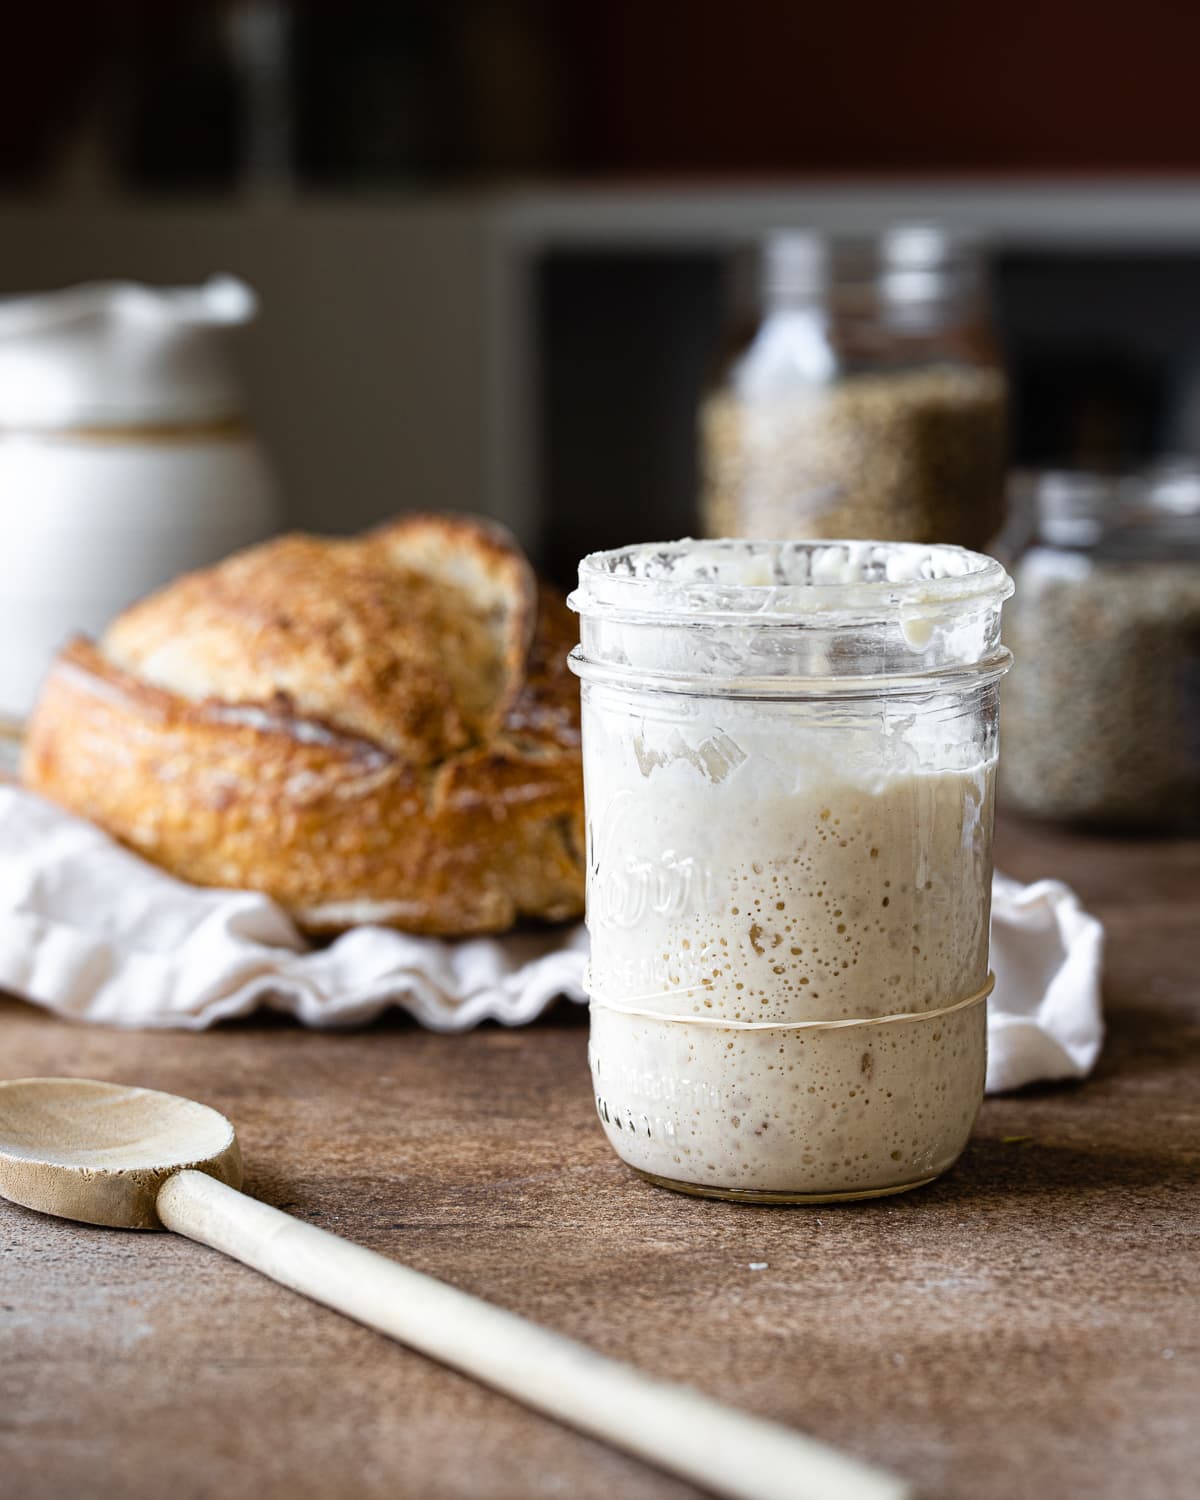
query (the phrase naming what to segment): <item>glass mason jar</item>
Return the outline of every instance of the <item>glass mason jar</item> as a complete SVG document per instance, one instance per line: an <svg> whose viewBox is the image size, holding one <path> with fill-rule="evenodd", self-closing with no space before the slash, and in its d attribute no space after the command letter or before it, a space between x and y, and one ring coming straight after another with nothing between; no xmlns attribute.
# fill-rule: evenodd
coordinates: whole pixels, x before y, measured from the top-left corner
<svg viewBox="0 0 1200 1500"><path fill-rule="evenodd" d="M758 258L755 306L739 309L730 348L699 412L702 527L707 536L860 537L986 546L1001 529L1006 445L1005 381L986 315L984 262L977 246L929 227L909 227L866 240L832 240L807 232L769 235Z"/></svg>
<svg viewBox="0 0 1200 1500"><path fill-rule="evenodd" d="M682 542L594 554L583 561L572 603L581 616L581 643L571 659L582 684L590 939L591 1067L600 1122L619 1156L653 1182L690 1192L751 1201L820 1201L892 1194L930 1181L958 1158L971 1130L984 1088L997 684L1010 658L1000 643L1000 609L1012 586L998 562L956 548L868 542Z"/></svg>
<svg viewBox="0 0 1200 1500"><path fill-rule="evenodd" d="M1200 470L1178 467L1121 479L1085 473L1047 472L1029 476L1025 488L1028 537L1012 566L1018 590L1004 630L1019 664L1005 686L1006 751L1000 786L1005 805L1031 815L1064 821L1170 829L1200 825Z"/></svg>

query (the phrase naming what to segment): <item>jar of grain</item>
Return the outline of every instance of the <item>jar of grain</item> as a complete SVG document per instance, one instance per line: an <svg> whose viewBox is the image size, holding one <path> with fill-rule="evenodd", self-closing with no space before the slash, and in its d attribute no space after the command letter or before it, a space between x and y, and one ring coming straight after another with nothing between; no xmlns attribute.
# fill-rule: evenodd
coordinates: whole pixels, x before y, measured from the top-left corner
<svg viewBox="0 0 1200 1500"><path fill-rule="evenodd" d="M1177 468L1117 479L1082 473L1040 473L1027 480L1028 537L1013 566L1017 592L1005 620L1005 637L1019 664L1004 690L1005 733L999 785L1006 806L1031 815L1071 822L1169 829L1200 825L1200 469Z"/></svg>
<svg viewBox="0 0 1200 1500"><path fill-rule="evenodd" d="M1005 381L986 315L984 261L977 245L929 227L906 227L869 239L831 239L807 231L773 233L743 269L731 346L700 412L701 519L706 535L784 538L872 538L983 547L997 534L1002 520L1006 447Z"/></svg>

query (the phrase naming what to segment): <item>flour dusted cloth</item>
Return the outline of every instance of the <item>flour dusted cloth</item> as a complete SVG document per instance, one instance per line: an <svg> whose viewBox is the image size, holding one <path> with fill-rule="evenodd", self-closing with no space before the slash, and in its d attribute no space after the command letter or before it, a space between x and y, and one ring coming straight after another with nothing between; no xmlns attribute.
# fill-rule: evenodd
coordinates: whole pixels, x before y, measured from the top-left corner
<svg viewBox="0 0 1200 1500"><path fill-rule="evenodd" d="M265 1006L289 1012L311 1027L365 1023L389 1006L402 1007L429 1029L461 1032L488 1018L513 1026L531 1021L559 996L583 1002L587 938L583 928L449 942L372 927L356 928L325 947L311 948L276 904L259 894L191 887L143 861L94 828L8 781L0 781L0 988L72 1019L123 1026L199 1029ZM1032 1081L1082 1076L1093 1066L1102 1038L1099 987L1102 929L1063 884L1048 880L1026 887L997 875L995 887L992 961L998 980L989 1004L988 1091L1013 1088Z"/></svg>

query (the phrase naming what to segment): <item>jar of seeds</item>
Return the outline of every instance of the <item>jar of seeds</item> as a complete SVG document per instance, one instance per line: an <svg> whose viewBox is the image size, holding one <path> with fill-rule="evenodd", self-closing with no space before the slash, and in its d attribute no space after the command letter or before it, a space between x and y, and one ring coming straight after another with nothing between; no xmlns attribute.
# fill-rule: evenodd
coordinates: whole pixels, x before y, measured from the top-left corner
<svg viewBox="0 0 1200 1500"><path fill-rule="evenodd" d="M743 268L734 335L716 383L703 400L699 420L702 525L709 537L870 538L984 547L999 530L1002 518L1006 448L1005 381L986 317L984 263L978 246L929 227L894 228L876 239L830 239L808 232L773 233Z"/></svg>
<svg viewBox="0 0 1200 1500"><path fill-rule="evenodd" d="M1200 470L1179 468L1115 480L1081 473L1042 473L1028 480L1029 537L1012 567L1017 591L1005 621L1005 639L1019 663L1003 691L1004 743L999 769L1004 805L1040 817L1101 825L1168 828L1200 825Z"/></svg>

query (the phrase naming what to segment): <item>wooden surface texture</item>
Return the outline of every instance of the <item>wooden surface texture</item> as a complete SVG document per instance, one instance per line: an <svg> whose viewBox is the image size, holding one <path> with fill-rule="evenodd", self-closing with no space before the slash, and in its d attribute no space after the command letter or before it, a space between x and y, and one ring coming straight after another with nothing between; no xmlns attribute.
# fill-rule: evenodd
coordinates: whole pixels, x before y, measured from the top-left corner
<svg viewBox="0 0 1200 1500"><path fill-rule="evenodd" d="M585 1064L586 1018L565 1005L533 1028L441 1038L398 1021L350 1034L312 1034L274 1018L199 1034L128 1034L69 1026L16 1002L0 1002L0 1076L77 1073L196 1096L230 1115L242 1137L250 1191L277 1205L638 1364L829 1440L908 1475L926 1496L974 1500L1189 1500L1200 1478L1200 843L1120 841L1049 834L1009 824L998 839L1001 866L1020 878L1065 877L1108 924L1108 1045L1092 1080L987 1100L967 1154L947 1178L909 1196L841 1207L770 1209L692 1200L646 1186L614 1159L594 1119ZM463 1497L664 1500L696 1492L524 1410L194 1244L166 1236L75 1227L0 1202L0 1494L7 1500L298 1500Z"/></svg>

